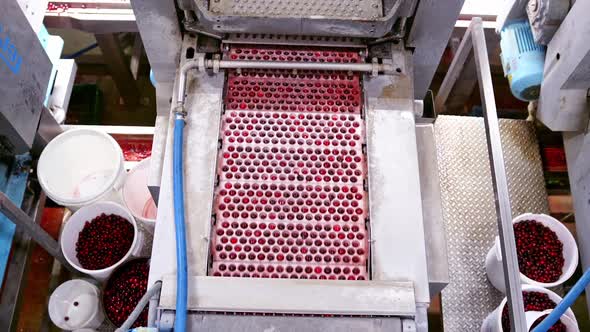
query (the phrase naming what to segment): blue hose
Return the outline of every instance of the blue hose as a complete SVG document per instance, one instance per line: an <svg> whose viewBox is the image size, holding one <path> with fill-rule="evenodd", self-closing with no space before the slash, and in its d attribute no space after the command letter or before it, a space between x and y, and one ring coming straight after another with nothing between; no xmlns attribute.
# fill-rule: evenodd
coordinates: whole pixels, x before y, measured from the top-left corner
<svg viewBox="0 0 590 332"><path fill-rule="evenodd" d="M586 287L590 282L590 269L587 269L583 275L576 283L568 293L556 307L552 311L532 332L547 332L560 318L575 301L579 297Z"/></svg>
<svg viewBox="0 0 590 332"><path fill-rule="evenodd" d="M186 330L187 310L187 262L184 200L183 175L183 133L185 124L184 119L181 115L177 115L175 120L173 150L173 182L175 226L176 232L177 278L176 311L174 332L183 332Z"/></svg>

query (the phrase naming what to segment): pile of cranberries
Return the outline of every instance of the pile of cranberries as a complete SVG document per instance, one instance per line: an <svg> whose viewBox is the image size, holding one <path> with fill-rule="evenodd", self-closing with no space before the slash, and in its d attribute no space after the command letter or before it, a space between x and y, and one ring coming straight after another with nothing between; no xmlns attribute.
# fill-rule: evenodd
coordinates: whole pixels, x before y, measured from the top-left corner
<svg viewBox="0 0 590 332"><path fill-rule="evenodd" d="M121 326L129 316L139 301L146 292L149 272L149 262L147 258L143 258L130 261L118 268L109 279L105 287L103 295L103 304L106 315L113 324L117 326ZM147 326L147 321L148 309L147 305L133 325L133 327Z"/></svg>
<svg viewBox="0 0 590 332"><path fill-rule="evenodd" d="M112 214L108 215L103 213L90 221L87 221L79 235L76 245L76 256L81 266L86 269L91 270L97 270L109 267L120 261L127 253L131 247L134 236L134 227L128 220L120 216Z"/></svg>
<svg viewBox="0 0 590 332"><path fill-rule="evenodd" d="M520 272L529 278L538 282L549 283L557 281L560 278L564 264L563 249L563 245L555 233L550 229L537 221L531 220L526 220L514 224L514 231Z"/></svg>
<svg viewBox="0 0 590 332"><path fill-rule="evenodd" d="M525 311L543 311L548 309L552 309L556 307L556 303L550 299L548 295L544 293L539 292L523 291L523 299L524 303ZM508 311L508 305L505 305L502 311L502 315L501 319L502 327L504 332L510 332L511 330ZM561 322L559 321L551 327L548 331L551 332L566 332L566 326ZM541 320L540 318L535 324L540 324Z"/></svg>

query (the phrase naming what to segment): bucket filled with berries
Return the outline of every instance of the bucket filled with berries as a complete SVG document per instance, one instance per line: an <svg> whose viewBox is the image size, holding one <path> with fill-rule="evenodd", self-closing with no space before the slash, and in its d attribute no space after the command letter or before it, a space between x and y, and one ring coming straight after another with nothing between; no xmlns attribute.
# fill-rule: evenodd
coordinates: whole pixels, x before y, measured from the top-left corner
<svg viewBox="0 0 590 332"><path fill-rule="evenodd" d="M80 209L71 216L64 226L60 239L61 248L66 259L71 265L79 271L89 275L100 281L107 279L114 270L126 261L140 254L144 241L144 237L131 213L125 207L113 202L98 202Z"/></svg>
<svg viewBox="0 0 590 332"><path fill-rule="evenodd" d="M531 332L551 311L563 299L559 296L550 290L541 287L528 285L522 285L522 291L527 327ZM498 307L487 316L482 325L481 332L511 332L510 322L507 302L507 298L504 298ZM552 332L579 332L578 323L572 310L568 309L562 317L547 331Z"/></svg>
<svg viewBox="0 0 590 332"><path fill-rule="evenodd" d="M114 326L121 326L131 314L141 299L147 291L148 278L149 272L149 258L134 258L118 267L106 281L102 294L102 305L107 318ZM146 306L137 318L132 324L132 328L147 326L148 306Z"/></svg>
<svg viewBox="0 0 590 332"><path fill-rule="evenodd" d="M514 219L513 223L521 283L548 288L559 286L571 277L577 268L578 260L578 249L574 238L568 229L559 221L545 214L522 214ZM498 237L496 242L487 254L485 264L488 279L495 288L504 293L506 292L504 280L501 250Z"/></svg>

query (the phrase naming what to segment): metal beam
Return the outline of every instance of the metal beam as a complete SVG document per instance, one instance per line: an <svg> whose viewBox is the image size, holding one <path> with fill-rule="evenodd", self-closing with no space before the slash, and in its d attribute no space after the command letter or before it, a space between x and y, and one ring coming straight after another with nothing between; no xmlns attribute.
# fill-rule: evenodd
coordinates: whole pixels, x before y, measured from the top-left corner
<svg viewBox="0 0 590 332"><path fill-rule="evenodd" d="M564 144L568 168L568 173L575 214L575 225L580 255L580 260L583 271L590 269L590 193L588 188L590 181L590 134L583 132L572 133L568 132L563 134ZM586 290L587 307L590 311L590 285Z"/></svg>
<svg viewBox="0 0 590 332"><path fill-rule="evenodd" d="M418 5L414 18L408 41L408 46L415 48L413 55L414 70L415 76L414 86L416 99L423 99L430 85L452 32L464 2L464 0L441 1L439 0L421 0Z"/></svg>
<svg viewBox="0 0 590 332"><path fill-rule="evenodd" d="M441 197L441 190L439 178L436 145L433 124L416 124L416 139L418 151L418 157L420 180L420 189L422 200L422 210L424 227L428 277L431 300L447 286L450 280L448 262L447 243L443 215Z"/></svg>
<svg viewBox="0 0 590 332"><path fill-rule="evenodd" d="M30 238L23 229L17 228L15 231L11 256L6 269L6 280L10 281L5 283L1 293L0 302L0 326L2 330L9 331L15 329L12 325L17 323L16 314L20 306L19 299L24 280L24 277L30 252L31 244ZM41 192L36 202L30 207L33 211L27 211L29 215L33 218L36 223L39 223L45 203L45 195Z"/></svg>
<svg viewBox="0 0 590 332"><path fill-rule="evenodd" d="M382 332L407 332L400 317L341 317L319 316L312 317L308 316L262 315L238 315L216 314L190 313L187 322L187 330L205 332L232 331L278 331L335 332L357 332L361 331ZM170 311L164 311L159 322L160 331L168 331L172 329L175 315Z"/></svg>
<svg viewBox="0 0 590 332"><path fill-rule="evenodd" d="M470 55L473 46L472 39L472 31L473 27L471 24L467 29L467 30L455 54L455 56L440 87L435 99L435 109L440 113L444 113L446 103L457 81L466 67L466 63Z"/></svg>
<svg viewBox="0 0 590 332"><path fill-rule="evenodd" d="M84 9L76 8L75 10L71 9L64 12L54 12L50 11L46 12L42 23L48 28L57 28L74 29L94 34L103 34L125 32L137 32L138 28L135 19L135 15L131 9L115 9L111 10L101 9Z"/></svg>
<svg viewBox="0 0 590 332"><path fill-rule="evenodd" d="M138 77L139 71L141 67L144 63L144 56L143 45L140 34L136 34L133 46L131 58L130 63L130 68L133 76L137 81Z"/></svg>
<svg viewBox="0 0 590 332"><path fill-rule="evenodd" d="M240 278L197 276L190 276L188 306L190 310L204 312L241 312L311 314L398 316L413 317L416 313L413 282L371 281L324 280ZM163 278L162 290L159 308L164 309L174 309L176 298L176 275L168 275Z"/></svg>
<svg viewBox="0 0 590 332"><path fill-rule="evenodd" d="M481 19L476 17L472 22L473 48L484 115L484 120L492 173L492 180L496 202L500 243L502 251L502 260L506 285L512 331L526 331L526 324L520 279L520 273L517 258L515 240L512 222L512 214L500 134L495 100L485 36Z"/></svg>
<svg viewBox="0 0 590 332"><path fill-rule="evenodd" d="M96 34L95 37L108 67L111 75L114 80L120 95L123 99L126 106L131 107L136 106L138 103L140 95L136 82L132 74L129 66L124 56L119 40L115 34Z"/></svg>
<svg viewBox="0 0 590 332"><path fill-rule="evenodd" d="M590 105L588 97L588 81L590 77L590 45L587 38L590 33L590 1L576 1L569 13L548 45L545 62L544 75L538 107L537 118L553 131L577 131L584 130L588 124Z"/></svg>
<svg viewBox="0 0 590 332"><path fill-rule="evenodd" d="M73 272L75 272L66 261L63 255L60 247L57 241L48 234L30 217L12 202L4 193L0 192L0 212L2 213L19 227L23 228L25 232L31 236L33 240L54 257L63 265Z"/></svg>

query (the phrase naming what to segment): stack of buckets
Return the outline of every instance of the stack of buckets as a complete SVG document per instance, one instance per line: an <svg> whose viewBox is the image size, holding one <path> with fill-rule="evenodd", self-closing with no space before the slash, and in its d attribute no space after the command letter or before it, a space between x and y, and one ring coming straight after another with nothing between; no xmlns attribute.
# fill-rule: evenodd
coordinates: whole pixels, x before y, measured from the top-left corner
<svg viewBox="0 0 590 332"><path fill-rule="evenodd" d="M47 196L54 201L70 209L74 213L64 225L60 238L60 245L66 259L73 268L95 279L91 282L79 279L67 282L56 289L49 303L49 311L53 322L61 328L67 330L96 329L103 323L104 315L100 305L100 293L94 284L103 282L123 263L140 255L144 244L145 232L152 233L155 225L157 208L147 187L147 176L149 169L149 158L144 160L128 173L125 171L123 153L117 142L109 134L89 129L73 129L60 134L47 145L40 157L37 170L39 182ZM134 229L133 242L128 252L116 264L99 270L89 270L82 267L76 256L76 243L85 223L104 213L119 215L130 222Z"/></svg>
<svg viewBox="0 0 590 332"><path fill-rule="evenodd" d="M545 283L533 280L521 273L519 274L523 292L538 292L547 294L551 300L557 304L563 299L550 289L560 286L571 277L577 268L578 260L578 249L574 238L567 228L559 221L545 214L532 214L528 213L518 216L513 220L513 224L527 220L533 220L540 223L554 232L563 246L564 264L560 278L556 281L551 283ZM504 279L502 260L499 238L496 238L495 243L489 251L486 258L485 265L487 277L490 282L496 289L505 294L506 290ZM483 323L481 330L483 332L504 332L501 324L502 312L507 303L507 298L504 298L498 307L487 316ZM567 332L579 332L577 321L571 309L568 309L560 321L566 326ZM550 312L532 312L526 312L527 326L529 329L533 323Z"/></svg>

